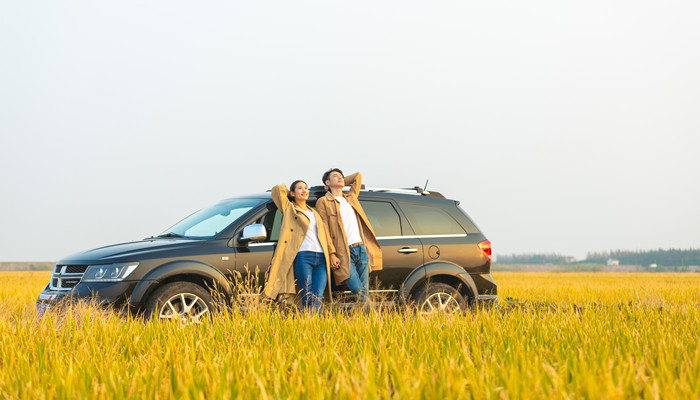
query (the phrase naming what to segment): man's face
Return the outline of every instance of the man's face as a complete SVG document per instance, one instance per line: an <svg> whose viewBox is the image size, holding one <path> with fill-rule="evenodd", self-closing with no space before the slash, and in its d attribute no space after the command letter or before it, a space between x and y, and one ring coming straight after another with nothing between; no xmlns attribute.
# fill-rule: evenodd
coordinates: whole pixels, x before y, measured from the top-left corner
<svg viewBox="0 0 700 400"><path fill-rule="evenodd" d="M329 175L329 179L326 181L326 185L327 185L332 188L335 187L339 187L341 188L345 186L344 183L344 176L340 173L336 171L334 171Z"/></svg>

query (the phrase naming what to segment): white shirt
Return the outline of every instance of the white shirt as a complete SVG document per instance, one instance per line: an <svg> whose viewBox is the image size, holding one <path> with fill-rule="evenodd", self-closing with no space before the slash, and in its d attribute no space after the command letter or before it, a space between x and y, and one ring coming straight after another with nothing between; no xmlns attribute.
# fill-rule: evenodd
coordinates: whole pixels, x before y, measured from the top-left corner
<svg viewBox="0 0 700 400"><path fill-rule="evenodd" d="M348 245L363 242L360 233L357 216L353 208L344 196L338 197L333 196L341 203L339 209L343 223Z"/></svg>
<svg viewBox="0 0 700 400"><path fill-rule="evenodd" d="M299 250L300 251L308 251L320 253L324 252L321 244L318 238L317 228L317 224L316 219L314 213L310 211L306 211L302 210L310 219L310 224L308 229L304 240Z"/></svg>

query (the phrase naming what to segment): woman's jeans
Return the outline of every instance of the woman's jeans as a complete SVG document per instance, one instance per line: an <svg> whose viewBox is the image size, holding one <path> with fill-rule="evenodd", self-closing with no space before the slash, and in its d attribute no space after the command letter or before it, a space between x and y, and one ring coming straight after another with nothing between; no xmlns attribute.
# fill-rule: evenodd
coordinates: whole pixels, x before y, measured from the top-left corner
<svg viewBox="0 0 700 400"><path fill-rule="evenodd" d="M356 295L358 303L365 303L369 300L368 291L369 263L368 256L364 245L354 246L349 248L350 254L350 277L344 282L348 287L352 293Z"/></svg>
<svg viewBox="0 0 700 400"><path fill-rule="evenodd" d="M320 253L307 251L300 251L297 255L294 261L294 271L297 282L300 289L303 301L303 308L311 310L316 312L320 310L324 290L328 282L328 278L324 253Z"/></svg>

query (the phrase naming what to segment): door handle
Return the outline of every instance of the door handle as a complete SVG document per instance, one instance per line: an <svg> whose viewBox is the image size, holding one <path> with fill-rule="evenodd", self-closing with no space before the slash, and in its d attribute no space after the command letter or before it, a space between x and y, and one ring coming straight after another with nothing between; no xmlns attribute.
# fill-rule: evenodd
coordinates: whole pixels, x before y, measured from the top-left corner
<svg viewBox="0 0 700 400"><path fill-rule="evenodd" d="M397 250L400 253L404 254L413 253L417 253L418 249L416 248L402 248Z"/></svg>

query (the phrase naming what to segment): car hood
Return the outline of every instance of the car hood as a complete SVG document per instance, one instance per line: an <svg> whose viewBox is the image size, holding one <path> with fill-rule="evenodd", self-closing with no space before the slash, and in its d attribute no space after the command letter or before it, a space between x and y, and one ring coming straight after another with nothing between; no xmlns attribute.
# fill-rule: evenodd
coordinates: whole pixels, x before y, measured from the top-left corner
<svg viewBox="0 0 700 400"><path fill-rule="evenodd" d="M164 250L169 253L175 250L198 246L206 241L180 238L150 238L144 240L111 245L88 250L71 255L59 261L58 264L104 264L116 262L138 261L144 259L158 258Z"/></svg>

